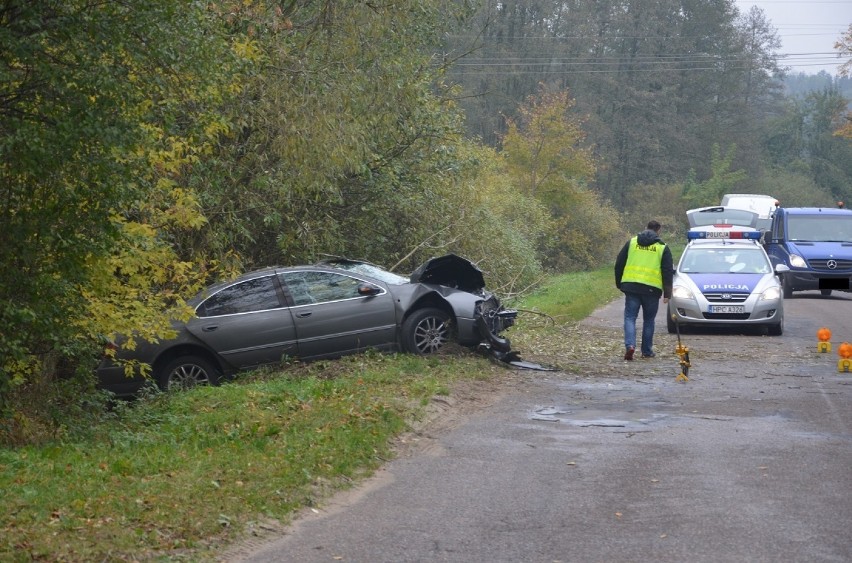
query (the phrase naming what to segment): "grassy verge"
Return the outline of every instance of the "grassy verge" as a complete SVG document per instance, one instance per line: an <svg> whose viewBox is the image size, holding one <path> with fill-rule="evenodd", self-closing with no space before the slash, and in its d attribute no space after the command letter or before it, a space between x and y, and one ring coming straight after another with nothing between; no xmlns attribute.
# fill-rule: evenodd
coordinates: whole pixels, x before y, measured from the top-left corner
<svg viewBox="0 0 852 563"><path fill-rule="evenodd" d="M500 375L503 369L476 355L464 354L428 358L370 353L337 361L288 366L282 370L253 372L231 384L154 397L109 411L98 424L76 426L69 420L67 436L46 445L0 449L0 561L43 559L64 561L174 559L199 559L239 536L251 523L269 519L286 523L297 510L317 504L330 493L345 487L370 473L393 455L392 441L422 415L432 396L451 394L454 383L462 379L486 380ZM610 269L560 276L517 307L541 313L558 324L576 321L615 296ZM533 324L512 328L526 341L549 338L551 333Z"/></svg>

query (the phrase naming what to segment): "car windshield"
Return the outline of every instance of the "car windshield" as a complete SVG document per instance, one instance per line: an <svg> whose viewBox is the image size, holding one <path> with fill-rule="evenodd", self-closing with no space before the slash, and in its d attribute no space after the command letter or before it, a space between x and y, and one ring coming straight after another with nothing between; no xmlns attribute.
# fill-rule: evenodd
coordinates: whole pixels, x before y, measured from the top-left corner
<svg viewBox="0 0 852 563"><path fill-rule="evenodd" d="M788 220L788 236L790 240L799 241L825 241L852 242L852 217L848 216L815 215L807 216L801 216L789 215Z"/></svg>
<svg viewBox="0 0 852 563"><path fill-rule="evenodd" d="M771 265L763 252L757 248L744 248L732 247L730 248L692 248L687 250L680 263L679 271L686 273L756 273L765 274L772 271Z"/></svg>
<svg viewBox="0 0 852 563"><path fill-rule="evenodd" d="M327 264L333 267L349 271L371 277L392 285L402 285L410 282L408 278L385 270L369 263L353 261L342 260L340 261L334 261Z"/></svg>

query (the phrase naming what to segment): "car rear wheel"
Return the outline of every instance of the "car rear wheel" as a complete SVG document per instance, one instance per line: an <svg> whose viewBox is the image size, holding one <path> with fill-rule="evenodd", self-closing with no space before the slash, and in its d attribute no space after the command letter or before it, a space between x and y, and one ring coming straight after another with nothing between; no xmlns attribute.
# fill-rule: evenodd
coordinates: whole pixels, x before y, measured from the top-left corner
<svg viewBox="0 0 852 563"><path fill-rule="evenodd" d="M214 366L207 360L201 357L188 355L179 357L168 363L162 371L159 380L160 387L165 391L194 387L198 385L218 385L218 375Z"/></svg>
<svg viewBox="0 0 852 563"><path fill-rule="evenodd" d="M402 325L402 342L404 351L415 354L428 354L437 352L449 342L452 336L449 315L440 309L434 308L426 308L413 312Z"/></svg>

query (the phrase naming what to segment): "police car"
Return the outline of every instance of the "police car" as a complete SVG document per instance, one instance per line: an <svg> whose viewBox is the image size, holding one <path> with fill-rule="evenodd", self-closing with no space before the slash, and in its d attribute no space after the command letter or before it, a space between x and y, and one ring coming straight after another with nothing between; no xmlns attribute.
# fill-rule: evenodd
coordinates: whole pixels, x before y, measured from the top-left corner
<svg viewBox="0 0 852 563"><path fill-rule="evenodd" d="M761 233L755 230L733 231L726 229L690 230L687 234L689 241L680 259L674 276L672 296L668 303L667 328L670 334L685 326L765 326L770 335L782 335L784 319L782 287L777 273L789 270L784 264L773 267L764 249L759 243Z"/></svg>

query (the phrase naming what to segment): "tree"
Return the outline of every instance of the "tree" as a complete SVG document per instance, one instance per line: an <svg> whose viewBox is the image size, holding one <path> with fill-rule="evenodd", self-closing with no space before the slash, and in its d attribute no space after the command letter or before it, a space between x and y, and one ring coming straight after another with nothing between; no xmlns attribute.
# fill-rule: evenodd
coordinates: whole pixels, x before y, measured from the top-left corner
<svg viewBox="0 0 852 563"><path fill-rule="evenodd" d="M834 47L838 52L838 57L848 57L849 60L845 61L841 66L838 73L842 76L850 76L852 73L852 24L850 24L846 31L835 44Z"/></svg>
<svg viewBox="0 0 852 563"><path fill-rule="evenodd" d="M557 239L552 247L544 250L549 267L566 270L597 266L602 258L611 259L613 235L620 232L618 215L587 186L596 171L590 151L583 145L585 137L581 121L572 111L574 104L567 91L548 92L543 86L538 94L529 97L524 105L517 110L521 121L508 120L507 131L503 138L502 153L508 173L517 189L526 196L535 198L547 206L556 224Z"/></svg>
<svg viewBox="0 0 852 563"><path fill-rule="evenodd" d="M506 126L493 121L498 113L518 120L517 108L540 82L554 91L569 89L580 112L588 116L584 126L599 167L591 188L624 210L635 203L629 196L632 186L678 183L692 170L703 180L711 174L706 147L738 145L737 164L755 177L761 170L760 138L762 121L779 107L776 55L777 36L760 10L753 10L742 18L731 0L665 0L651 3L643 0L556 1L518 0L510 2L485 2L477 15L478 28L446 44L449 54L469 53L448 74L466 89L460 103L468 113L468 131L495 145Z"/></svg>
<svg viewBox="0 0 852 563"><path fill-rule="evenodd" d="M852 73L852 24L850 24L847 30L835 44L835 49L839 51L838 55L842 57L848 57L848 60L842 64L839 70L840 75L844 77L849 77ZM852 112L847 112L843 122L835 134L847 139L852 139Z"/></svg>
<svg viewBox="0 0 852 563"><path fill-rule="evenodd" d="M711 148L711 176L703 182L685 182L683 197L696 207L714 205L719 202L724 194L735 191L738 184L742 183L748 176L743 169L731 170L736 153L737 145L731 145L723 155L719 144L714 144Z"/></svg>
<svg viewBox="0 0 852 563"><path fill-rule="evenodd" d="M184 183L186 170L209 148L209 141L227 127L214 110L231 84L232 52L203 5L180 6L168 0L146 0L132 3L109 1L97 3L9 0L0 7L0 260L4 265L0 275L0 404L12 385L49 370L57 355L82 357L96 340L114 330L135 327L151 338L169 333L168 314L184 314L182 295L198 283L192 264L177 259L169 243L173 233L203 224L196 199Z"/></svg>
<svg viewBox="0 0 852 563"><path fill-rule="evenodd" d="M472 247L482 215L466 191L480 188L470 181L482 157L464 138L462 115L453 100L457 92L444 80L445 63L433 56L439 40L468 13L460 2L437 0L370 4L354 1L290 4L288 9L237 4L231 9L233 33L254 28L263 64L249 80L236 106L229 110L239 128L219 145L215 157L194 168L194 180L210 227L182 242L187 247L237 251L246 266L310 262L328 253L357 257L408 270L435 253Z"/></svg>

